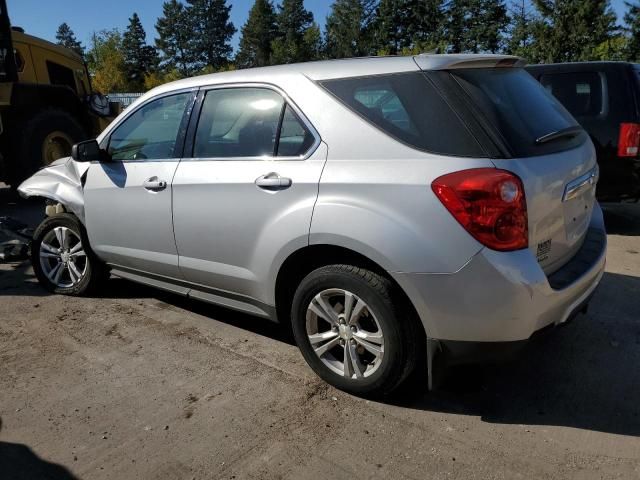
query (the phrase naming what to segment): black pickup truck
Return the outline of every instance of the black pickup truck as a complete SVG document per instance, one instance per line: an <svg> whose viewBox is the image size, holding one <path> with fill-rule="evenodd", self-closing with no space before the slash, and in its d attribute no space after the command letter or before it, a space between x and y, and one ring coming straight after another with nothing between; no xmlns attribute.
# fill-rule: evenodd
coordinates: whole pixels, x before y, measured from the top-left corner
<svg viewBox="0 0 640 480"><path fill-rule="evenodd" d="M596 148L598 163L600 167L600 179L597 190L598 200L605 202L627 202L640 200L640 64L621 62L583 62L526 66L527 70L564 105L590 135Z"/></svg>

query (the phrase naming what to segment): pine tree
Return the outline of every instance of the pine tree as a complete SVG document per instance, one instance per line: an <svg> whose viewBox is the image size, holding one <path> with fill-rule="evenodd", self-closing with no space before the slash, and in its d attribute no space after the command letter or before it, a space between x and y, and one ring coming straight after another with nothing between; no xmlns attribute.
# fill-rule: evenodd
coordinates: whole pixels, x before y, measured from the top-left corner
<svg viewBox="0 0 640 480"><path fill-rule="evenodd" d="M193 71L193 59L191 53L191 49L190 40L191 36L189 23L184 5L177 0L169 0L163 4L163 15L157 20L156 27L159 37L155 41L157 49L161 52L161 66L167 72L177 70L181 76L189 76Z"/></svg>
<svg viewBox="0 0 640 480"><path fill-rule="evenodd" d="M230 20L231 5L227 5L226 0L187 0L187 14L189 18L190 32L192 39L190 43L193 57L199 68L209 66L216 70L226 66L233 50L230 44L230 40L237 30Z"/></svg>
<svg viewBox="0 0 640 480"><path fill-rule="evenodd" d="M503 0L449 0L446 10L447 18L446 36L449 43L449 50L454 53L467 52L473 53L488 52L494 53L500 50L503 38L503 33L508 23L507 9Z"/></svg>
<svg viewBox="0 0 640 480"><path fill-rule="evenodd" d="M381 0L379 4L376 17L375 41L379 54L390 54L395 55L401 50L405 42L406 35L402 27L402 6L406 0Z"/></svg>
<svg viewBox="0 0 640 480"><path fill-rule="evenodd" d="M319 28L314 22L312 13L305 9L303 0L283 0L282 4L278 6L278 11L276 19L277 29L277 37L272 43L272 58L274 64L294 63L316 59L320 48Z"/></svg>
<svg viewBox="0 0 640 480"><path fill-rule="evenodd" d="M239 45L239 49L236 59L236 63L239 68L260 67L271 64L271 56L272 50L271 45L276 36L277 31L275 10L270 0L256 0L250 11L247 21L241 30L241 39Z"/></svg>
<svg viewBox="0 0 640 480"><path fill-rule="evenodd" d="M132 16L129 20L129 26L123 35L122 48L125 74L131 90L137 91L144 88L144 77L156 69L158 62L156 49L146 44L146 34L138 15L134 12Z"/></svg>
<svg viewBox="0 0 640 480"><path fill-rule="evenodd" d="M627 60L635 62L640 61L640 5L637 3L633 3L626 1L625 2L628 9L624 16L625 28L629 35L625 51L625 56Z"/></svg>
<svg viewBox="0 0 640 480"><path fill-rule="evenodd" d="M538 40L543 34L545 25L536 13L530 8L528 0L513 0L510 14L510 23L508 31L508 37L505 47L505 53L522 57L531 63L538 63L544 61L544 53Z"/></svg>
<svg viewBox="0 0 640 480"><path fill-rule="evenodd" d="M611 38L618 31L615 24L616 17L609 0L534 0L535 4L542 16L544 23L538 36L541 48L544 52L544 61L551 62L585 61L595 58L594 50Z"/></svg>
<svg viewBox="0 0 640 480"><path fill-rule="evenodd" d="M372 39L376 2L369 0L336 0L333 4L329 15L326 21L326 52L330 58L339 58L363 56L370 54L372 49Z"/></svg>
<svg viewBox="0 0 640 480"><path fill-rule="evenodd" d="M73 31L68 24L65 22L58 27L55 37L57 41L57 44L61 45L74 51L80 55L84 57L84 48L81 43L81 42L77 40Z"/></svg>
<svg viewBox="0 0 640 480"><path fill-rule="evenodd" d="M443 23L444 23L443 4L443 0L405 0L403 7L401 10L402 24L404 32L402 44L404 48L414 49L418 48L423 50L433 48L437 46L441 39Z"/></svg>

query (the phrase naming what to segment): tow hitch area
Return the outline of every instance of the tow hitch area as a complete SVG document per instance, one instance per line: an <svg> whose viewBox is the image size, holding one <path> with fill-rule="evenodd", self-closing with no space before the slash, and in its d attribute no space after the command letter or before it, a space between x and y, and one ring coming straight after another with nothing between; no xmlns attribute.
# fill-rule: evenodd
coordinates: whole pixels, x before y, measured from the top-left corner
<svg viewBox="0 0 640 480"><path fill-rule="evenodd" d="M24 224L10 217L0 217L0 262L6 262L26 259L29 255L29 248L33 234L33 230L29 228Z"/></svg>

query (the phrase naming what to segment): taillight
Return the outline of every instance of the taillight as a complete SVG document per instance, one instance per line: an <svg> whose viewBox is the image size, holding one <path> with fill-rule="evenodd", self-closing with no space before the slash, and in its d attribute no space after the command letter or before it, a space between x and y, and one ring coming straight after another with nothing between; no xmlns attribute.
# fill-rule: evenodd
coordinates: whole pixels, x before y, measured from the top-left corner
<svg viewBox="0 0 640 480"><path fill-rule="evenodd" d="M632 123L622 123L620 126L620 131L618 145L618 157L635 157L638 155L640 144L640 124Z"/></svg>
<svg viewBox="0 0 640 480"><path fill-rule="evenodd" d="M467 231L482 244L494 250L507 251L522 249L528 247L528 226L526 202L523 184L519 177L507 171L491 168L482 168L460 171L442 176L433 181L432 186L433 191L446 208Z"/></svg>

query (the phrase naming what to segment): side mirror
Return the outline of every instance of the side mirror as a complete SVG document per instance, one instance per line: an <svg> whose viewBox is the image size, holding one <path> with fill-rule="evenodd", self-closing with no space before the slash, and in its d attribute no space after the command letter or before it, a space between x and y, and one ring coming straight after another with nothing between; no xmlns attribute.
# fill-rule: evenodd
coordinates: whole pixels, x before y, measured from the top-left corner
<svg viewBox="0 0 640 480"><path fill-rule="evenodd" d="M103 156L99 146L96 140L87 140L76 144L72 146L71 156L75 161L82 162L98 161L102 160Z"/></svg>

